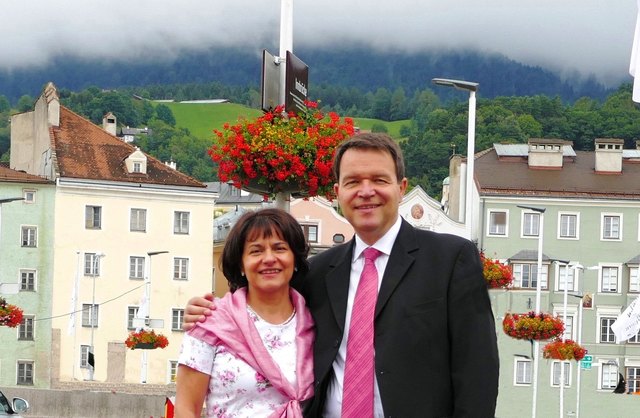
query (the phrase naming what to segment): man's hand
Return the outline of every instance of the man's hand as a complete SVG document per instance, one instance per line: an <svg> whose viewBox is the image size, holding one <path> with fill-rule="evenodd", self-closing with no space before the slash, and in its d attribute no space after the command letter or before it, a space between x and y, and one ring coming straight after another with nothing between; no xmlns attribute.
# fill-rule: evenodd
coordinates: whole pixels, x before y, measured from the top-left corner
<svg viewBox="0 0 640 418"><path fill-rule="evenodd" d="M211 315L211 310L215 310L215 304L212 302L214 297L212 293L208 293L201 297L194 297L189 300L185 309L182 327L184 331L188 331L194 327L197 322L204 322L207 316Z"/></svg>

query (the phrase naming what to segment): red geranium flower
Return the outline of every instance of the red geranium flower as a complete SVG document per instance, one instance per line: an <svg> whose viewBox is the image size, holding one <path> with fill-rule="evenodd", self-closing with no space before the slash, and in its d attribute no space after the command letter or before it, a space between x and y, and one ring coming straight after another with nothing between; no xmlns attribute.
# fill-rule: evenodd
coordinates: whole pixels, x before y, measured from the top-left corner
<svg viewBox="0 0 640 418"><path fill-rule="evenodd" d="M354 133L353 119L347 118L342 119L333 112L326 116L319 110L317 102L305 101L305 108L297 114L292 113L284 114L282 105L254 120L240 119L236 125L225 125L221 131L215 130L217 143L209 149L209 155L218 166L218 176L221 182L231 181L238 187L248 188L250 182L253 189L257 189L256 184L265 196L274 195L279 192L294 190L305 196L323 196L332 199L334 180L330 170L335 148Z"/></svg>
<svg viewBox="0 0 640 418"><path fill-rule="evenodd" d="M516 339L545 340L558 337L564 332L564 324L561 318L545 313L536 314L534 311L524 314L516 314L506 313L503 322L503 329L506 334Z"/></svg>
<svg viewBox="0 0 640 418"><path fill-rule="evenodd" d="M480 255L483 266L483 271L485 280L489 288L505 288L511 285L513 278L512 271L510 267L490 258L485 256L484 252L481 252Z"/></svg>
<svg viewBox="0 0 640 418"><path fill-rule="evenodd" d="M581 346L574 341L569 339L562 341L561 339L557 339L551 342L550 342L543 347L543 357L547 359L566 360L574 360L579 361L583 359L587 351Z"/></svg>
<svg viewBox="0 0 640 418"><path fill-rule="evenodd" d="M168 339L164 335L160 334L156 334L154 330L149 331L144 329L136 332L131 332L128 337L125 341L126 346L131 349L135 349L138 344L152 344L154 348L164 348L168 346Z"/></svg>
<svg viewBox="0 0 640 418"><path fill-rule="evenodd" d="M23 319L23 313L22 309L12 304L8 304L4 298L0 297L0 326L7 326L13 328L17 327L21 323Z"/></svg>

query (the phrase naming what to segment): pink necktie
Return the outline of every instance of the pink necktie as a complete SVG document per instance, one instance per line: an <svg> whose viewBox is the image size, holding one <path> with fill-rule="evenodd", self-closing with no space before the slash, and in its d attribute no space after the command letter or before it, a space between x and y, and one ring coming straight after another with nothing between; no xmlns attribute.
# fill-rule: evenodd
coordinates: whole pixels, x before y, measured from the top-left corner
<svg viewBox="0 0 640 418"><path fill-rule="evenodd" d="M378 275L374 260L382 253L373 248L366 248L364 252L365 262L356 293L351 315L351 319L347 343L347 349L341 418L373 418L374 383L374 314L378 290Z"/></svg>

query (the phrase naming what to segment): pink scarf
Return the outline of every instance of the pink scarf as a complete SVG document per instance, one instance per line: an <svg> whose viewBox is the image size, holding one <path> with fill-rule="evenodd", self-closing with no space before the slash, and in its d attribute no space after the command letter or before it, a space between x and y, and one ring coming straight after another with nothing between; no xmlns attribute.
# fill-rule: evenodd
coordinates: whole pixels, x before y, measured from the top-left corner
<svg viewBox="0 0 640 418"><path fill-rule="evenodd" d="M313 365L312 348L314 337L314 323L303 298L295 289L290 289L290 295L296 311L296 342L297 354L296 363L297 387L293 387L283 374L266 349L258 332L248 314L246 297L247 291L245 287L216 300L216 308L204 323L198 323L188 334L213 345L225 345L236 357L241 359L269 380L274 387L291 401L279 406L269 418L295 418L302 417L300 402L313 397Z"/></svg>

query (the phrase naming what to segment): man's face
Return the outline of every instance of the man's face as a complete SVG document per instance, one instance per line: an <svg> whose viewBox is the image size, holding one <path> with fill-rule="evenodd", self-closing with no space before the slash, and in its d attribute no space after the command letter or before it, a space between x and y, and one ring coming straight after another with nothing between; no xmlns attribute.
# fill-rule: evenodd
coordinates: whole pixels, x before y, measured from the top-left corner
<svg viewBox="0 0 640 418"><path fill-rule="evenodd" d="M343 154L340 165L340 177L334 187L343 214L354 228L358 236L366 243L370 245L382 237L397 220L399 206L407 186L407 178L397 179L394 161L389 153L372 149L358 149L350 148Z"/></svg>

